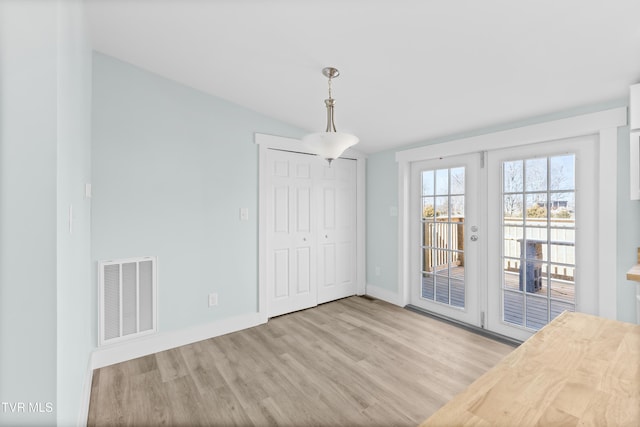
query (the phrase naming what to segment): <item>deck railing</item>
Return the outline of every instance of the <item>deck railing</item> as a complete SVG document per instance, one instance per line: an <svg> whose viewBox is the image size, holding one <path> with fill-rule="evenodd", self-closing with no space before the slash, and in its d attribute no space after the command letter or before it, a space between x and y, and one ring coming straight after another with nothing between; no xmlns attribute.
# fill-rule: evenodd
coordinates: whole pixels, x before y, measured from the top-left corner
<svg viewBox="0 0 640 427"><path fill-rule="evenodd" d="M575 272L575 227L575 219L551 218L550 241L552 246L547 249L547 218L527 218L527 240L544 242L539 244L539 261L547 261L550 254L551 265L551 272L547 262L542 262L541 268L546 277L549 272L552 279L573 281ZM423 264L425 272L432 272L447 266L449 262L454 266L464 266L464 217L455 217L440 220L436 218L434 222L424 222L423 227L423 244L426 248L423 257ZM505 271L519 273L522 261L523 233L522 218L505 218L503 249Z"/></svg>
<svg viewBox="0 0 640 427"><path fill-rule="evenodd" d="M430 272L446 267L449 262L454 266L464 266L464 217L454 217L452 218L443 218L443 220L436 219L436 222L427 222L423 224L423 246L430 248L424 251L423 267L425 271Z"/></svg>
<svg viewBox="0 0 640 427"><path fill-rule="evenodd" d="M548 220L544 218L527 218L527 240L537 242L537 254L536 259L543 261L541 265L542 273L546 276L549 272L552 279L573 281L575 273L575 219L551 218L550 225L550 235L547 236L547 227ZM521 223L523 218L505 218L503 250L505 271L519 272L522 258L523 236L523 228L520 224L511 226L510 223ZM546 261L551 260L551 267ZM551 242L548 248L547 241Z"/></svg>

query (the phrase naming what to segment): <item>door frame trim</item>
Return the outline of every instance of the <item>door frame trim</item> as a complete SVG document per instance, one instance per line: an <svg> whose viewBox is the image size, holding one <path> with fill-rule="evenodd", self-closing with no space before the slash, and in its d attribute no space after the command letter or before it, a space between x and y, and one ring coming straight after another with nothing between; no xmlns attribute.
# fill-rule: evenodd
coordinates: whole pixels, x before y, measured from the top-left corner
<svg viewBox="0 0 640 427"><path fill-rule="evenodd" d="M398 251L398 293L402 305L407 305L410 300L410 219L409 215L411 163L440 157L514 147L567 138L595 134L599 136L598 151L598 167L600 171L615 171L617 164L617 128L627 125L627 107L620 107L612 109L487 134L428 145L396 152L396 160L398 164L398 230L399 234ZM617 191L609 190L617 187L617 177L615 173L600 173L598 184L598 249L599 265L616 265L617 247L616 224L605 220L617 215ZM612 319L617 319L617 269L598 268L599 298L598 315ZM614 290L610 289L613 282Z"/></svg>
<svg viewBox="0 0 640 427"><path fill-rule="evenodd" d="M267 281L266 272L267 246L266 205L267 191L266 154L268 149L296 152L306 154L312 154L301 143L300 139L279 136L259 133L254 133L254 141L259 150L258 169L259 186L258 195L258 314L266 322L268 318L267 297ZM366 169L366 154L350 147L341 157L356 160L356 291L358 295L364 295L366 291L366 280L365 199Z"/></svg>

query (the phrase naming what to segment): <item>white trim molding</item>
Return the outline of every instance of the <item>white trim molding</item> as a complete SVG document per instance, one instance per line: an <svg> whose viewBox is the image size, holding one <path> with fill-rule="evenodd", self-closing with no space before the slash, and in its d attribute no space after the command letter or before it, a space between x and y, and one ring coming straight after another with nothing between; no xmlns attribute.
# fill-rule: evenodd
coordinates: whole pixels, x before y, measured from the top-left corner
<svg viewBox="0 0 640 427"><path fill-rule="evenodd" d="M92 361L90 356L87 365L83 386L77 425L79 427L87 425L90 403L91 392L92 388L93 372Z"/></svg>
<svg viewBox="0 0 640 427"><path fill-rule="evenodd" d="M96 369L140 357L215 337L257 326L267 321L258 313L253 313L204 324L180 330L154 334L139 338L132 341L103 346L92 353L91 360L91 369Z"/></svg>
<svg viewBox="0 0 640 427"><path fill-rule="evenodd" d="M585 135L597 134L604 129L616 128L627 125L627 107L621 107L613 109L562 119L471 137L436 144L428 145L397 152L396 159L399 163L408 162L469 153L507 148Z"/></svg>
<svg viewBox="0 0 640 427"><path fill-rule="evenodd" d="M409 303L410 246L409 223L409 176L412 162L450 156L509 148L586 135L595 135L599 137L598 159L599 177L597 192L599 209L598 232L597 240L599 261L598 269L599 290L598 315L614 319L617 315L617 280L615 268L605 268L616 265L617 240L616 225L608 220L617 216L617 180L616 176L617 154L617 128L627 125L627 107L621 107L604 111L576 116L502 131L404 150L395 153L398 164L398 194L399 212L398 225L399 237L398 260L398 294L405 305Z"/></svg>

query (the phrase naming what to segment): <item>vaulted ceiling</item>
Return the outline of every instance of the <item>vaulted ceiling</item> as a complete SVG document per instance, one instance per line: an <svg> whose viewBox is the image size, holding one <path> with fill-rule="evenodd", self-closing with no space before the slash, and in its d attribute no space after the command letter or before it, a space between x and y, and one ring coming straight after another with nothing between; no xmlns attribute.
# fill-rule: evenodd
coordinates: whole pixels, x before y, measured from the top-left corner
<svg viewBox="0 0 640 427"><path fill-rule="evenodd" d="M324 130L327 81L320 71L324 66L336 66L342 74L333 82L337 129L357 134L362 142L356 147L366 153L406 145L441 136L627 97L629 85L640 82L640 0L397 0L87 0L90 31L94 49L176 81L312 132Z"/></svg>

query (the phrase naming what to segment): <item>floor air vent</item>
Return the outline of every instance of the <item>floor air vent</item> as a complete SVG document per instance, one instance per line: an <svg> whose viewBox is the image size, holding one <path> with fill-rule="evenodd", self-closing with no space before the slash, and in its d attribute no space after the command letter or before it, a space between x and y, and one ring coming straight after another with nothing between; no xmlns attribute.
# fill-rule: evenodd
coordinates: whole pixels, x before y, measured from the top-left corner
<svg viewBox="0 0 640 427"><path fill-rule="evenodd" d="M137 258L99 262L99 309L100 313L99 332L100 345L104 345L122 341L155 332L156 328L156 257L151 257Z"/></svg>

